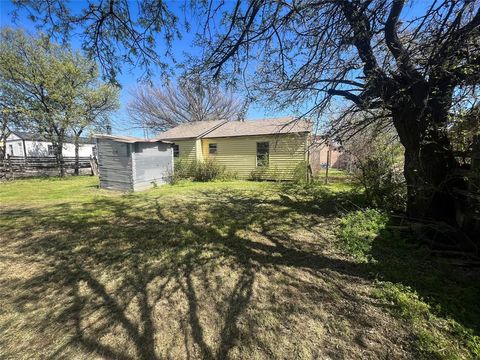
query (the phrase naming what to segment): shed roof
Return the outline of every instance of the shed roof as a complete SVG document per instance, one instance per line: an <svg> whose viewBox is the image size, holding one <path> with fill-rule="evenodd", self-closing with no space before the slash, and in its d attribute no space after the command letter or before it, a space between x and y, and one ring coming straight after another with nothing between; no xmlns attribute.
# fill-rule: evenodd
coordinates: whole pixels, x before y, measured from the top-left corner
<svg viewBox="0 0 480 360"><path fill-rule="evenodd" d="M196 138L200 138L207 133L227 122L224 120L215 120L213 121L201 121L181 124L167 131L160 134L159 135L158 139L162 140L165 139L177 139Z"/></svg>
<svg viewBox="0 0 480 360"><path fill-rule="evenodd" d="M306 120L300 120L292 116L286 117L240 121L208 121L182 124L159 135L158 139L169 139L206 138L232 137L241 136L268 135L311 132L312 128L312 124Z"/></svg>
<svg viewBox="0 0 480 360"><path fill-rule="evenodd" d="M143 142L150 143L159 142L166 143L170 143L170 142L162 140L156 139L149 139L141 138L126 136L115 135L103 134L94 134L93 137L99 139L107 139L119 142L128 143L136 143Z"/></svg>

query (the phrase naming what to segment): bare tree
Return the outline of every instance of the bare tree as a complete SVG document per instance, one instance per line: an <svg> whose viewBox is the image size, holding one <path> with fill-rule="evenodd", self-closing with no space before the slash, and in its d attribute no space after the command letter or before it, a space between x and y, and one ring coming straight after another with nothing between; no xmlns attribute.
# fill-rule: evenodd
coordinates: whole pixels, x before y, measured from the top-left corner
<svg viewBox="0 0 480 360"><path fill-rule="evenodd" d="M245 3L238 0L234 6L220 6L206 9L205 16L213 26L207 26L204 35L205 54L204 67L216 76L228 74L232 77L248 64L256 66L250 80L257 94L268 102L275 102L278 108L288 108L301 103L310 106L306 114L319 118L342 98L345 111L333 124L329 134L335 138L354 133L372 123L392 123L405 149L404 172L408 187L407 212L414 217L454 220L454 201L452 188L463 181L455 175L458 164L453 154L447 130L451 113L460 99L478 97L478 85L480 81L480 24L479 1L432 0L429 4L418 2L416 12L406 12L406 0L315 0L293 1L254 1ZM353 111L370 113L362 118L349 116ZM218 26L217 17L225 12L225 21Z"/></svg>
<svg viewBox="0 0 480 360"><path fill-rule="evenodd" d="M198 78L190 78L188 79L181 79L177 86L170 82L163 87L148 85L140 85L131 92L131 100L128 104L127 111L133 122L145 129L150 129L156 131L164 131L183 123L213 120L243 120L244 110L241 103L235 99L232 93L225 92L217 85L212 83L208 84Z"/></svg>

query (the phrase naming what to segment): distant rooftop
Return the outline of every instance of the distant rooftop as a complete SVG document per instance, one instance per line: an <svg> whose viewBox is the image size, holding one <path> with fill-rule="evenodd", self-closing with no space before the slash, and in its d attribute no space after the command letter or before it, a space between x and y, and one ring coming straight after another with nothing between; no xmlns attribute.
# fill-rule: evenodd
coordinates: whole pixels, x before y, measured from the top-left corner
<svg viewBox="0 0 480 360"><path fill-rule="evenodd" d="M300 120L294 117L275 118L241 121L208 121L182 124L159 135L158 139L169 139L206 138L234 137L239 136L269 135L293 133L303 133L312 131L312 124L305 120Z"/></svg>
<svg viewBox="0 0 480 360"><path fill-rule="evenodd" d="M13 130L12 133L13 134L19 137L20 139L30 141L41 141L48 142L50 141L45 135L33 132L32 132ZM92 138L84 137L79 137L79 143L82 144L94 144L94 140ZM73 143L74 141L73 137L67 136L66 136L64 140L67 143Z"/></svg>

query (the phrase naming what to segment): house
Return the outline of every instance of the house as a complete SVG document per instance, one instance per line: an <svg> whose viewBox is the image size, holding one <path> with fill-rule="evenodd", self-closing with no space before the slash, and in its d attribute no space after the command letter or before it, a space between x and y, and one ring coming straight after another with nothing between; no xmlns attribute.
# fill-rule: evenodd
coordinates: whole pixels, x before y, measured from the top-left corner
<svg viewBox="0 0 480 360"><path fill-rule="evenodd" d="M340 146L333 143L327 141L324 137L316 135L312 135L311 140L311 144L309 150L309 162L311 166L311 170L313 175L319 174L321 170L325 169L326 167L339 168L345 168L344 164L341 163L344 158Z"/></svg>
<svg viewBox="0 0 480 360"><path fill-rule="evenodd" d="M161 134L157 139L174 142L174 157L194 161L203 161L207 159L215 159L218 164L225 166L227 171L235 172L240 179L249 179L260 173L262 179L293 179L299 171L306 171L306 165L309 159L309 144L312 124L305 120L296 120L292 117L245 121L208 121L182 124Z"/></svg>
<svg viewBox="0 0 480 360"><path fill-rule="evenodd" d="M29 132L18 131L14 130L6 139L6 155L25 157L35 157L54 156L53 144L42 135ZM79 157L88 157L93 154L93 149L95 145L94 140L80 136L79 143ZM63 157L75 157L75 146L72 138L67 137L63 146Z"/></svg>
<svg viewBox="0 0 480 360"><path fill-rule="evenodd" d="M166 183L173 172L173 155L172 144L164 141L156 140L149 140L131 137L107 135L100 134L94 136L96 139L98 158L98 168L101 188L128 191L137 191L146 189L158 185Z"/></svg>

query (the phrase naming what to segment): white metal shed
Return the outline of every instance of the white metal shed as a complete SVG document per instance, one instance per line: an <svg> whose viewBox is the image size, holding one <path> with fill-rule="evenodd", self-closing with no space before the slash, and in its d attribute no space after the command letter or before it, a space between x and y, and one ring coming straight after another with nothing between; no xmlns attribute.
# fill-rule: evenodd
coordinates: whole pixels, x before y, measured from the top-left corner
<svg viewBox="0 0 480 360"><path fill-rule="evenodd" d="M139 191L168 182L169 178L173 173L173 156L172 143L163 141L121 136L99 134L94 136L96 138L100 186L102 188L126 191Z"/></svg>

